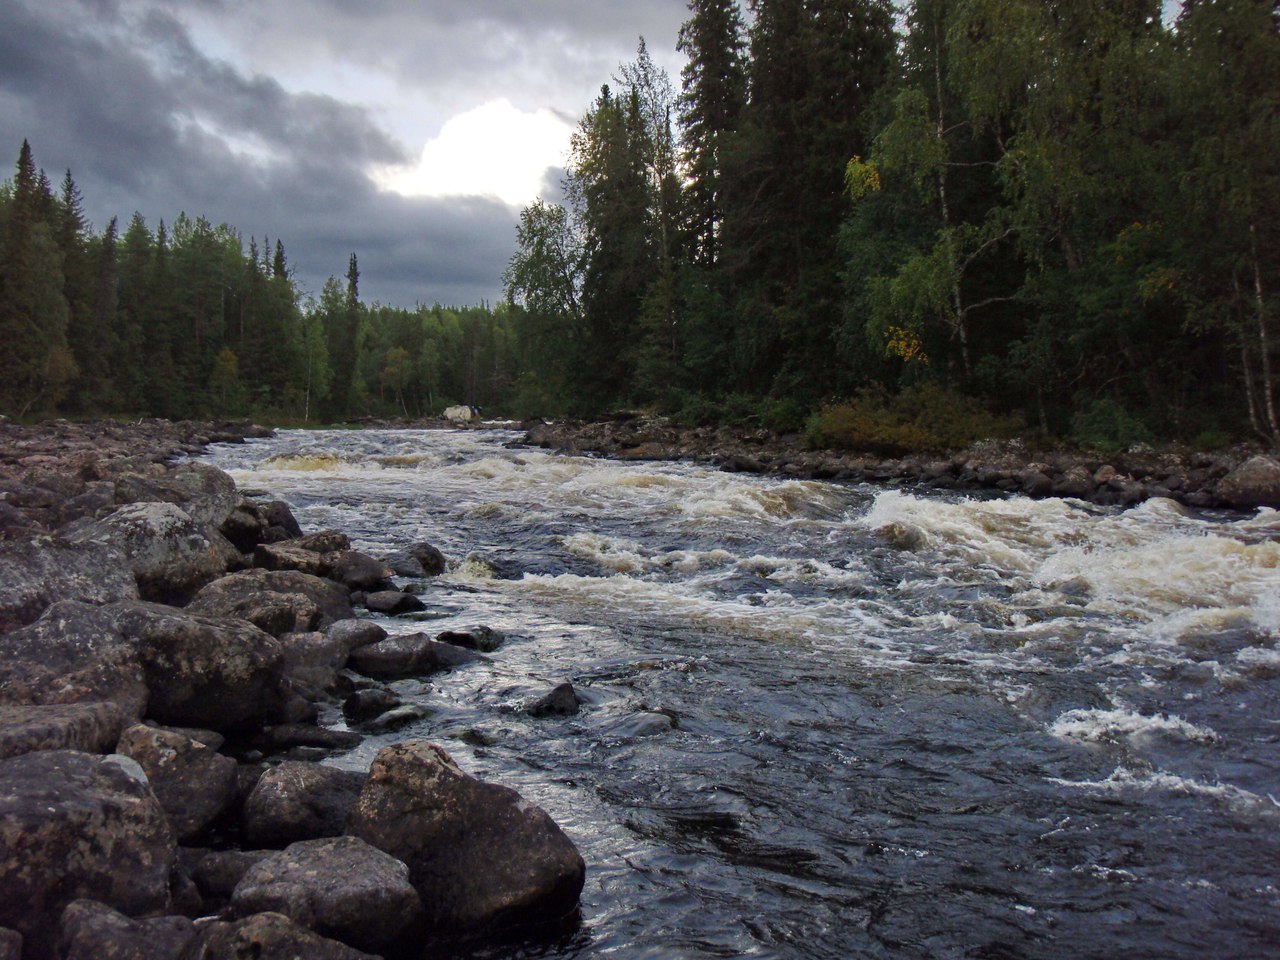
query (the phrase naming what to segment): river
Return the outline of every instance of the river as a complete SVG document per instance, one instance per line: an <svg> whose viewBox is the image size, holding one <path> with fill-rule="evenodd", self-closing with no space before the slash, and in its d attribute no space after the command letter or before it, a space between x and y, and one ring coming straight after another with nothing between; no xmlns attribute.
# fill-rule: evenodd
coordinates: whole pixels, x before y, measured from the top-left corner
<svg viewBox="0 0 1280 960"><path fill-rule="evenodd" d="M442 744L470 774L512 786L547 810L577 844L589 866L579 926L540 941L479 947L466 956L574 958L1280 958L1280 513L1193 513L1160 499L1124 511L1067 500L961 496L939 491L746 476L686 463L621 463L520 448L516 432L490 431L282 431L276 438L214 448L205 459L231 472L244 492L285 498L306 529L337 528L372 555L427 539L452 559L450 572L425 586L428 621L378 618L392 634L486 624L510 634L491 662L394 686L433 712L408 730L370 739L332 764L363 769L385 742L422 736ZM585 703L577 717L532 719L523 707L567 679Z"/></svg>

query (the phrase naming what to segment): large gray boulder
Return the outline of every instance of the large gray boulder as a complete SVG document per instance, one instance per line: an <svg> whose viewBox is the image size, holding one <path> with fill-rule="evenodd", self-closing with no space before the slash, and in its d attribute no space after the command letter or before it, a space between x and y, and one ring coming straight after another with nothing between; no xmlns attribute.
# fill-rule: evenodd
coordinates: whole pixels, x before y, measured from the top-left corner
<svg viewBox="0 0 1280 960"><path fill-rule="evenodd" d="M439 549L427 542L419 542L386 556L384 560L395 574L406 577L421 578L433 577L443 574L447 569L447 559Z"/></svg>
<svg viewBox="0 0 1280 960"><path fill-rule="evenodd" d="M423 921L422 903L409 880L408 865L354 837L345 836L297 842L252 866L235 889L230 902L231 913L240 916L266 912L278 912L320 934L364 950L375 951L403 942Z"/></svg>
<svg viewBox="0 0 1280 960"><path fill-rule="evenodd" d="M195 925L190 919L178 916L167 916L135 921L116 910L92 900L74 900L62 913L59 953L63 960L176 960L195 935Z"/></svg>
<svg viewBox="0 0 1280 960"><path fill-rule="evenodd" d="M320 620L320 613L314 601L302 593L282 593L263 590L241 593L205 593L184 607L186 613L215 618L235 618L247 620L267 633L277 637L286 633L312 630Z"/></svg>
<svg viewBox="0 0 1280 960"><path fill-rule="evenodd" d="M286 594L303 594L315 604L320 616L314 625L318 629L323 629L337 621L354 617L349 591L346 587L327 579L295 571L271 571L260 569L250 569L236 572L216 580L201 589L196 596L197 601L215 595L240 595L267 592Z"/></svg>
<svg viewBox="0 0 1280 960"><path fill-rule="evenodd" d="M344 637L326 632L302 632L280 635L279 640L283 653L282 670L292 692L309 699L314 699L333 687L336 682L338 673L347 663L350 652Z"/></svg>
<svg viewBox="0 0 1280 960"><path fill-rule="evenodd" d="M202 727L226 733L255 728L278 714L283 702L281 683L282 652L277 640L246 621L234 620L221 621L192 615L159 604L133 602L112 605L109 609L121 634L135 639L150 695L147 715L165 725Z"/></svg>
<svg viewBox="0 0 1280 960"><path fill-rule="evenodd" d="M54 704L115 702L125 716L138 718L145 710L149 697L137 642L120 631L110 607L100 607L69 599L51 605L37 622L0 637L0 701L12 704Z"/></svg>
<svg viewBox="0 0 1280 960"><path fill-rule="evenodd" d="M151 474L132 472L118 474L114 480L114 501L120 505L144 502L166 502L180 507L200 525L220 526L240 501L233 479L223 471L211 465L195 462L188 462Z"/></svg>
<svg viewBox="0 0 1280 960"><path fill-rule="evenodd" d="M285 761L263 774L246 800L242 816L246 841L256 847L283 847L297 841L342 835L349 812L365 783L366 774L297 761Z"/></svg>
<svg viewBox="0 0 1280 960"><path fill-rule="evenodd" d="M349 549L326 555L326 561L328 565L326 576L354 590L372 591L391 586L392 569L381 561L361 552Z"/></svg>
<svg viewBox="0 0 1280 960"><path fill-rule="evenodd" d="M391 745L380 751L372 764L368 780L348 819L347 833L357 836L408 864L411 881L422 899L429 924L438 929L478 933L520 924L549 921L570 914L577 906L585 875L584 862L573 844L545 812L509 788L480 781L462 772L443 748L423 740Z"/></svg>
<svg viewBox="0 0 1280 960"><path fill-rule="evenodd" d="M470 663L486 660L483 656L461 647L431 639L425 634L416 633L386 638L353 651L347 663L351 668L367 676L385 680L410 678L448 670Z"/></svg>
<svg viewBox="0 0 1280 960"><path fill-rule="evenodd" d="M0 634L37 620L51 604L63 600L75 600L94 605L139 598L138 589L126 557L116 546L99 543L75 543L55 538L44 537L33 541L0 541Z"/></svg>
<svg viewBox="0 0 1280 960"><path fill-rule="evenodd" d="M68 540L78 543L96 542L115 545L124 551L142 599L183 605L199 589L241 562L240 554L223 536L207 524L202 524L181 508L171 503L140 502L124 505L102 519L78 521L62 529L61 534Z"/></svg>
<svg viewBox="0 0 1280 960"><path fill-rule="evenodd" d="M120 708L115 703L81 703L61 705L0 705L0 760L39 750L73 750L91 753L104 753L110 751L119 738L124 721Z"/></svg>
<svg viewBox="0 0 1280 960"><path fill-rule="evenodd" d="M73 751L42 751L0 761L0 892L0 924L17 930L25 937L25 960L53 960L60 915L69 902L82 898L99 901L132 917L161 914L167 904L169 876L176 848L169 822L138 765L124 757L100 757Z"/></svg>
<svg viewBox="0 0 1280 960"><path fill-rule="evenodd" d="M1232 506L1244 509L1263 506L1280 509L1280 461L1271 456L1257 455L1247 460L1220 480L1216 491L1219 498Z"/></svg>
<svg viewBox="0 0 1280 960"><path fill-rule="evenodd" d="M202 927L180 956L179 960L380 960L374 955L365 953L334 940L320 936L279 913L262 913L234 922L214 922Z"/></svg>
<svg viewBox="0 0 1280 960"><path fill-rule="evenodd" d="M116 751L137 761L146 773L157 799L166 813L180 843L187 843L203 834L223 814L235 796L237 762L178 732L137 724L124 730Z"/></svg>

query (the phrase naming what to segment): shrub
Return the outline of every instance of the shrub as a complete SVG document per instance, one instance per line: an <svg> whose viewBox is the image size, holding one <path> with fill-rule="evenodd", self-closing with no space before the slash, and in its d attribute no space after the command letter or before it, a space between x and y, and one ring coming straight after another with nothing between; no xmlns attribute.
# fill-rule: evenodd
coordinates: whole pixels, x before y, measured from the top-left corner
<svg viewBox="0 0 1280 960"><path fill-rule="evenodd" d="M1142 421L1130 414L1126 408L1112 398L1098 398L1091 401L1088 406L1076 412L1071 421L1071 437L1082 445L1107 452L1116 452L1128 449L1136 444L1152 443L1153 437L1151 432Z"/></svg>

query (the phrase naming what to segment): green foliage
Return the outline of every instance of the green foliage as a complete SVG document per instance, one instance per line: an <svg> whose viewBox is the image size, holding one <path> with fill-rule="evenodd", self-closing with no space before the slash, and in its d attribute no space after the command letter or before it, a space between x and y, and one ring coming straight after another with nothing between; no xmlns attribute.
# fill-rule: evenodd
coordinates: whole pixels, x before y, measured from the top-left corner
<svg viewBox="0 0 1280 960"><path fill-rule="evenodd" d="M1150 430L1139 420L1134 417L1124 405L1109 397L1102 397L1091 401L1072 417L1071 437L1084 446L1107 452L1118 452L1140 443L1150 443L1154 438Z"/></svg>

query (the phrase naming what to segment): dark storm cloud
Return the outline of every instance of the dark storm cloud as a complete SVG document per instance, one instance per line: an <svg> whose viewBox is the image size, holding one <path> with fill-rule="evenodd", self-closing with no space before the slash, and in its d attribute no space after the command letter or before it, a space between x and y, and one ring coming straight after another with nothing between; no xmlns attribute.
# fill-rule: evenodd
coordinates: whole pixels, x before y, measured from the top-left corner
<svg viewBox="0 0 1280 960"><path fill-rule="evenodd" d="M357 107L326 96L290 93L273 79L248 74L202 54L181 22L153 10L134 20L124 6L102 0L92 3L0 3L0 147L16 157L21 140L29 138L38 161L56 182L69 166L85 196L87 212L100 229L113 214L125 220L137 209L153 224L183 211L230 224L246 235L280 237L304 287L317 294L325 276L344 273L350 252L359 254L364 298L408 306L419 300L464 303L497 295L501 271L511 251L515 213L496 201L406 198L379 192L366 175L370 164L406 161L408 153Z"/></svg>

